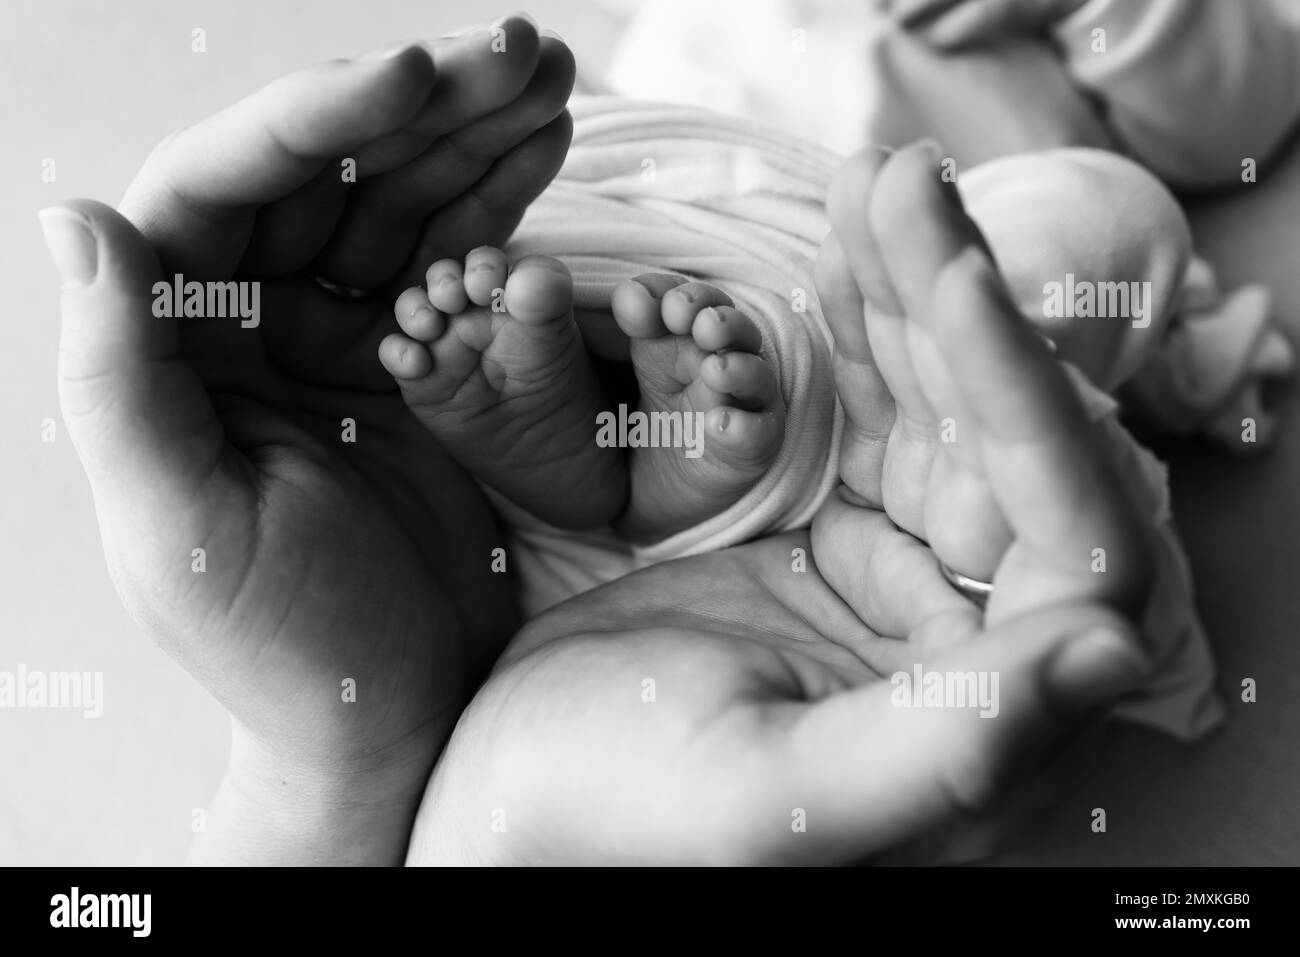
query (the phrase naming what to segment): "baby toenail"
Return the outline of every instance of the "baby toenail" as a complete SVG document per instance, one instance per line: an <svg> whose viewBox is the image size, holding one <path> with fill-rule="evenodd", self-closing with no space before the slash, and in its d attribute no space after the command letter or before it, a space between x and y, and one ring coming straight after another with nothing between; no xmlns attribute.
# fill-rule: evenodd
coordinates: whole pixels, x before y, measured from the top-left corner
<svg viewBox="0 0 1300 957"><path fill-rule="evenodd" d="M645 291L649 295L652 300L658 301L659 297L654 290L637 279L632 279L631 282L637 285Z"/></svg>
<svg viewBox="0 0 1300 957"><path fill-rule="evenodd" d="M719 431L726 431L729 423L729 412L724 410L721 414L719 421Z"/></svg>
<svg viewBox="0 0 1300 957"><path fill-rule="evenodd" d="M722 353L717 353L715 356L716 364L720 370L725 370L726 366L726 356Z"/></svg>

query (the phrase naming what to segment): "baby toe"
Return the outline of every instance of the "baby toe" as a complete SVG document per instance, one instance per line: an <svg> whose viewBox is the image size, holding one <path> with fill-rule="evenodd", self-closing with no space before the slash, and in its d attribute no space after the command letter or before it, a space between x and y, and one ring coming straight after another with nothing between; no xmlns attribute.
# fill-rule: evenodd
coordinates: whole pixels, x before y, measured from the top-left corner
<svg viewBox="0 0 1300 957"><path fill-rule="evenodd" d="M496 290L503 290L507 281L508 265L507 260L503 252L497 248L484 246L471 250L465 259L464 272L464 288L470 300L478 306L490 306L500 294Z"/></svg>
<svg viewBox="0 0 1300 957"><path fill-rule="evenodd" d="M428 291L428 300L435 308L446 314L453 315L464 311L468 305L468 296L464 287L464 267L460 261L452 259L442 259L430 266L426 274L426 284Z"/></svg>
<svg viewBox="0 0 1300 957"><path fill-rule="evenodd" d="M762 346L762 336L758 327L750 318L731 306L707 306L698 312L691 328L691 334L697 346L706 352L718 352L724 350L758 353Z"/></svg>
<svg viewBox="0 0 1300 957"><path fill-rule="evenodd" d="M680 278L665 274L648 274L618 283L612 294L611 307L617 325L631 339L648 339L661 337L669 333L661 314L661 299L668 291L685 282Z"/></svg>
<svg viewBox="0 0 1300 957"><path fill-rule="evenodd" d="M705 446L713 457L731 465L748 469L758 467L765 468L770 465L780 448L784 433L784 418L775 412L757 412L723 406L709 411L704 418Z"/></svg>
<svg viewBox="0 0 1300 957"><path fill-rule="evenodd" d="M763 411L781 403L780 394L775 375L770 366L761 356L740 352L724 352L712 355L701 365L700 378L704 385L715 392L728 396L732 404L748 410Z"/></svg>
<svg viewBox="0 0 1300 957"><path fill-rule="evenodd" d="M446 328L446 317L431 305L424 291L418 287L413 287L404 291L395 302L394 311L398 325L407 336L422 342L432 342L442 335Z"/></svg>
<svg viewBox="0 0 1300 957"><path fill-rule="evenodd" d="M673 288L662 296L662 318L669 331L676 335L689 335L697 315L702 309L712 306L735 306L729 296L716 287L704 282L687 282Z"/></svg>
<svg viewBox="0 0 1300 957"><path fill-rule="evenodd" d="M432 359L428 350L423 343L399 333L393 333L382 339L379 348L379 358L382 365L390 375L399 380L409 380L423 378L431 372L433 367Z"/></svg>
<svg viewBox="0 0 1300 957"><path fill-rule="evenodd" d="M538 325L571 315L573 305L573 281L570 271L560 260L546 256L528 256L518 262L506 280L505 291L505 306L512 318L529 325Z"/></svg>

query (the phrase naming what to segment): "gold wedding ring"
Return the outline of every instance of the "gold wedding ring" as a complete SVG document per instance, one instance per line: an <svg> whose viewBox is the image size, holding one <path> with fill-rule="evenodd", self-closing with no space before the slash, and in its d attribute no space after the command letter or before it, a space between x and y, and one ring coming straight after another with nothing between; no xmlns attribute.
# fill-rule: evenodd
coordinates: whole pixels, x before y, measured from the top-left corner
<svg viewBox="0 0 1300 957"><path fill-rule="evenodd" d="M955 571L942 562L939 562L941 571L945 579L966 597L981 607L985 605L994 588L993 584L969 577Z"/></svg>

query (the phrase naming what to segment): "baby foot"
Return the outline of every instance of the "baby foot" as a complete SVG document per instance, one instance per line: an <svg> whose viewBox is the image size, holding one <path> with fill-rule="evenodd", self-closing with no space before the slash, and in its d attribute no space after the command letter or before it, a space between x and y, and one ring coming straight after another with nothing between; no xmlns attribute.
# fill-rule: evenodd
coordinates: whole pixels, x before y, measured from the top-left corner
<svg viewBox="0 0 1300 957"><path fill-rule="evenodd" d="M380 359L400 388L408 406L455 459L475 477L544 521L565 528L591 528L610 522L622 510L627 494L627 474L619 451L596 446L596 416L606 406L572 315L573 281L564 264L547 256L528 256L509 270L503 252L482 246L470 252L463 263L449 259L435 261L426 274L427 293L417 286L403 291L394 308L402 334L389 335L380 346Z"/></svg>
<svg viewBox="0 0 1300 957"><path fill-rule="evenodd" d="M1115 147L1097 108L1071 81L1056 52L1040 42L1015 42L951 53L939 51L908 33L888 29L877 32L869 42L867 85L876 92L865 130L867 141L896 148L926 137L941 137L948 157L953 159L958 169L966 170L1005 156L1069 146L1089 146L1107 150ZM960 98L950 95L952 90L962 90Z"/></svg>
<svg viewBox="0 0 1300 957"><path fill-rule="evenodd" d="M757 482L777 456L784 436L785 407L775 372L760 355L762 341L759 329L721 290L701 282L689 282L667 275L647 275L619 284L611 302L616 323L630 339L630 353L640 390L639 413L682 413L689 438L692 422L701 441L699 449L634 447L629 453L630 491L627 509L620 521L620 530L636 543L651 543L677 533L729 507Z"/></svg>

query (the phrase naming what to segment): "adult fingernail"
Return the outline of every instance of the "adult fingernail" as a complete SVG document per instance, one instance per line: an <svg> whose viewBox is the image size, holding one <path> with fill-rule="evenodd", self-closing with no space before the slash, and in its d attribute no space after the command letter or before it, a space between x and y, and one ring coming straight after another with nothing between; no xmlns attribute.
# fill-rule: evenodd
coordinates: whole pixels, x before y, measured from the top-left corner
<svg viewBox="0 0 1300 957"><path fill-rule="evenodd" d="M1148 673L1149 663L1131 639L1109 627L1097 627L1074 637L1065 643L1048 662L1044 678L1048 694L1058 710L1068 717L1080 716L1113 702L1116 698L1139 685Z"/></svg>
<svg viewBox="0 0 1300 957"><path fill-rule="evenodd" d="M638 278L633 278L628 281L644 290L650 297L653 301L659 301L659 297L652 288Z"/></svg>
<svg viewBox="0 0 1300 957"><path fill-rule="evenodd" d="M60 207L50 207L39 211L38 215L48 248L65 289L84 286L93 281L97 273L98 251L95 235L84 217L70 210Z"/></svg>

